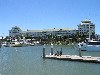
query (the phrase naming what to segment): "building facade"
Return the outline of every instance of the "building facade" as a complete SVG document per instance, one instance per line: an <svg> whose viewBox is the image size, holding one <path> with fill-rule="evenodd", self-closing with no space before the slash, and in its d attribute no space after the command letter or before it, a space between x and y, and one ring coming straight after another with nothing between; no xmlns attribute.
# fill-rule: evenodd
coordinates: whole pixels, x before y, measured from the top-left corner
<svg viewBox="0 0 100 75"><path fill-rule="evenodd" d="M11 30L9 30L9 36L12 36L10 37L14 36L13 37L23 35L22 34L21 35L22 31L19 27L15 26L14 28L13 26Z"/></svg>
<svg viewBox="0 0 100 75"><path fill-rule="evenodd" d="M56 28L51 29L39 30L31 30L23 31L18 27L16 26L11 28L13 29L9 30L9 36L22 36L35 37L40 37L47 38L47 37L52 35L55 36L69 36L76 35L78 32L80 35L84 35L88 36L89 34L89 27L90 29L90 33L91 35L95 34L95 24L94 24L89 20L85 20L81 21L82 22L78 25L78 29L64 28L60 28L56 29Z"/></svg>
<svg viewBox="0 0 100 75"><path fill-rule="evenodd" d="M70 28L62 29L57 29L53 28L55 29L51 29L41 30L28 30L26 33L29 35L27 36L36 37L42 37L46 38L51 35L54 36L68 36L75 35L76 34L78 30L74 29L68 29Z"/></svg>
<svg viewBox="0 0 100 75"><path fill-rule="evenodd" d="M22 31L19 27L15 26L14 28L13 26L11 30L9 30L9 36L22 36L35 37L42 37L46 38L46 37L51 35L56 36L68 36L75 35L76 34L78 30L69 28L61 29L62 28L55 29L57 28L52 29L38 30L32 30Z"/></svg>
<svg viewBox="0 0 100 75"><path fill-rule="evenodd" d="M91 36L92 35L95 35L95 24L94 24L89 20L85 20L81 21L81 22L78 26L78 31L80 35L84 35L89 36L89 32Z"/></svg>

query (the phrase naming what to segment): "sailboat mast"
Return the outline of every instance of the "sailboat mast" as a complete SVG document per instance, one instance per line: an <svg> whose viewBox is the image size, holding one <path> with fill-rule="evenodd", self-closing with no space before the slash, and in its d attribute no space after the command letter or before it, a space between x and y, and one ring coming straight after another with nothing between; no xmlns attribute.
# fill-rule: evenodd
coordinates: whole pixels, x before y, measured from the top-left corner
<svg viewBox="0 0 100 75"><path fill-rule="evenodd" d="M90 40L90 23L89 25L89 42Z"/></svg>

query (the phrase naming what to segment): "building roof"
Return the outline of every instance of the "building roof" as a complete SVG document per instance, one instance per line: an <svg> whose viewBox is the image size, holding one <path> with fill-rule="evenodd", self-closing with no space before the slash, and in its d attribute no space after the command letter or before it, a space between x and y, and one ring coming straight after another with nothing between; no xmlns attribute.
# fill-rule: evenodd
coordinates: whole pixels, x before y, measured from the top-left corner
<svg viewBox="0 0 100 75"><path fill-rule="evenodd" d="M91 21L87 19L86 19L80 22L84 23L91 23Z"/></svg>
<svg viewBox="0 0 100 75"><path fill-rule="evenodd" d="M53 29L49 29L37 30L28 30L25 32L43 32L52 31L50 32L54 31L67 30L76 30L78 29L66 28L56 28L58 29L55 28Z"/></svg>

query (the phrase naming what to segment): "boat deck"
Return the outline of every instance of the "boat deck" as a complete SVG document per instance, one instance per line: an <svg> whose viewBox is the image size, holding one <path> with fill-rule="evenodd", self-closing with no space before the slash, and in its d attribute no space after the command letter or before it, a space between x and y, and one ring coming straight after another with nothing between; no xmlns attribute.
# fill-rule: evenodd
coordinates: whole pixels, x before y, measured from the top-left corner
<svg viewBox="0 0 100 75"><path fill-rule="evenodd" d="M50 55L45 55L45 58L50 59L54 59L63 60L74 61L85 62L96 63L100 63L100 57L96 57L86 56L82 56L82 57L75 55L60 55L62 56L58 55L60 56Z"/></svg>

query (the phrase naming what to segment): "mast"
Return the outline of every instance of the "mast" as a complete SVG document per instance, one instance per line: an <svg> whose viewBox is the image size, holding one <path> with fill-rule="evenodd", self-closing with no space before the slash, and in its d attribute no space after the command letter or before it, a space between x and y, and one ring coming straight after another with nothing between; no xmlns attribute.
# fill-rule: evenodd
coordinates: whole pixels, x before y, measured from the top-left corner
<svg viewBox="0 0 100 75"><path fill-rule="evenodd" d="M91 35L90 30L90 23L89 26L89 42L90 40L90 33Z"/></svg>

